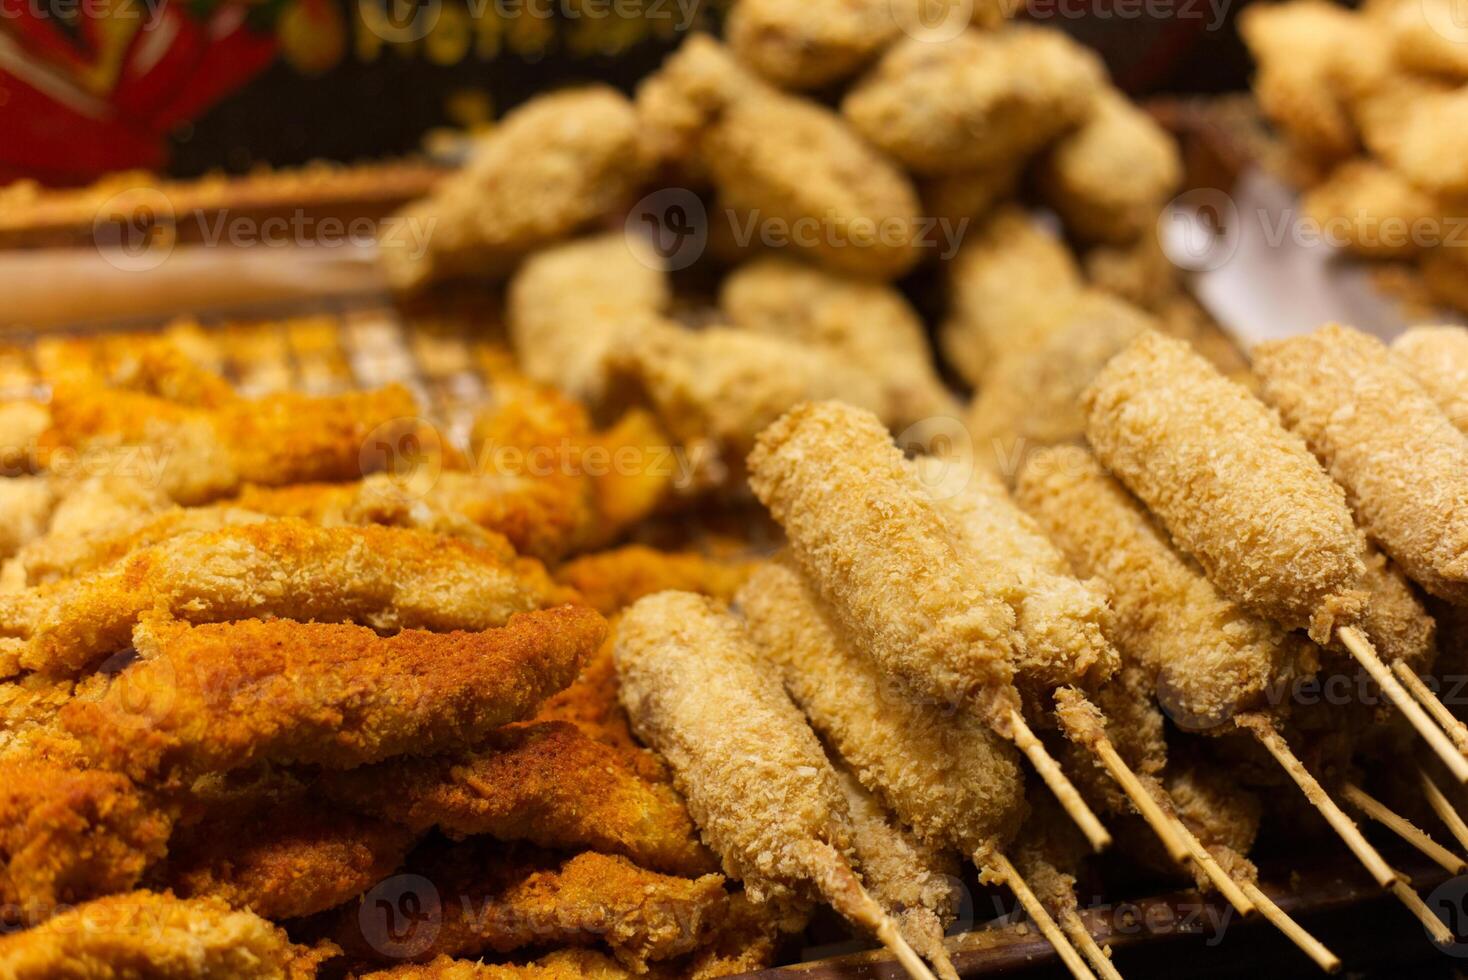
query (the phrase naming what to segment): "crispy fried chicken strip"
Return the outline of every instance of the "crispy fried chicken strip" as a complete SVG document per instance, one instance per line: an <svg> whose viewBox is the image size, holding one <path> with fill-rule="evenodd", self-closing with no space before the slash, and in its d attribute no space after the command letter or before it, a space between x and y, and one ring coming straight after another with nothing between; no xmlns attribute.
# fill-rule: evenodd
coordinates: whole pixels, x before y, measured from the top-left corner
<svg viewBox="0 0 1468 980"><path fill-rule="evenodd" d="M536 721L564 721L575 725L582 733L603 743L624 750L627 757L636 761L638 771L645 779L668 782L666 767L656 755L642 748L633 737L627 715L619 700L619 681L612 651L615 643L616 618L609 623L608 637L589 659L576 681L547 700L535 717Z"/></svg>
<svg viewBox="0 0 1468 980"><path fill-rule="evenodd" d="M248 483L274 486L298 482L347 480L362 477L365 469L385 463L380 445L395 449L397 441L420 426L415 398L399 385L376 391L317 397L287 392L205 408L180 405L149 394L85 385L61 385L54 390L51 408L53 423L43 442L47 450L110 451L121 461L157 467L159 486L169 498L183 504L200 504L231 495Z"/></svg>
<svg viewBox="0 0 1468 980"><path fill-rule="evenodd" d="M525 840L543 847L584 848L626 856L643 867L692 877L715 869L714 860L697 840L696 830L681 799L668 784L643 779L631 754L590 738L566 722L543 722L501 729L464 754L401 759L326 776L325 791L338 801L422 832L434 827L454 837L489 835L501 840Z"/></svg>
<svg viewBox="0 0 1468 980"><path fill-rule="evenodd" d="M405 964L391 969L363 974L360 980L635 980L640 977L659 980L664 972L654 967L645 973L637 973L598 951L582 949L564 949L525 964L488 964L442 956L423 964Z"/></svg>
<svg viewBox="0 0 1468 980"><path fill-rule="evenodd" d="M792 555L854 644L887 673L947 705L976 704L1001 727L1019 702L1013 684L1015 613L996 591L1009 585L1009 576L999 581L960 546L946 517L877 418L850 406L830 402L799 405L762 434L749 462L752 489L786 531Z"/></svg>
<svg viewBox="0 0 1468 980"><path fill-rule="evenodd" d="M1409 576L1433 594L1456 603L1468 603L1468 436L1454 426L1424 389L1394 362L1382 342L1358 330L1333 324L1301 337L1259 345L1254 352L1254 368L1263 381L1263 394L1342 485L1363 529Z"/></svg>
<svg viewBox="0 0 1468 980"><path fill-rule="evenodd" d="M432 883L433 893L415 895L438 929L425 949L419 929L404 930L402 921L383 907L354 903L346 908L333 935L347 951L372 960L428 960L437 955L466 956L544 946L607 944L622 963L641 973L647 964L687 954L705 943L728 906L721 876L712 874L689 880L644 870L621 857L587 852L569 858L522 846L503 847L478 839L449 847L410 863L408 870Z"/></svg>
<svg viewBox="0 0 1468 980"><path fill-rule="evenodd" d="M1456 427L1468 434L1468 329L1454 325L1411 328L1390 345L1394 360L1433 398Z"/></svg>
<svg viewBox="0 0 1468 980"><path fill-rule="evenodd" d="M124 681L99 699L74 702L62 710L61 721L93 757L143 778L160 774L191 775L242 768L261 761L320 764L329 768L350 768L404 754L430 754L464 747L500 725L530 717L546 697L568 685L605 635L605 621L586 607L569 606L512 616L506 626L477 633L432 633L411 629L386 638L365 627L275 620L189 626L176 622L145 622L133 635L142 659L124 670Z"/></svg>
<svg viewBox="0 0 1468 980"><path fill-rule="evenodd" d="M518 559L503 538L481 547L415 530L373 526L324 528L289 519L179 536L134 553L121 563L73 581L0 598L0 632L26 638L21 660L27 668L54 674L72 673L127 645L134 625L147 612L166 613L195 624L269 615L301 620L362 622L376 629L482 630L502 625L513 614L552 604L565 597L534 559Z"/></svg>
<svg viewBox="0 0 1468 980"><path fill-rule="evenodd" d="M314 949L292 943L284 930L252 913L232 910L220 899L185 899L143 890L101 898L68 911L33 929L0 938L0 976L7 980L89 980L93 978L149 977L158 980L309 980L317 975L318 964L338 951L328 943Z"/></svg>
<svg viewBox="0 0 1468 980"><path fill-rule="evenodd" d="M343 812L298 795L275 806L220 813L178 830L169 843L169 856L161 878L182 898L213 897L271 919L297 918L330 909L355 898L400 866L415 838L413 832L396 824Z"/></svg>
<svg viewBox="0 0 1468 980"><path fill-rule="evenodd" d="M66 759L22 750L8 752L0 761L0 901L23 917L48 918L59 904L81 901L132 888L138 883L148 865L163 857L173 824L173 816L123 775L85 767Z"/></svg>
<svg viewBox="0 0 1468 980"><path fill-rule="evenodd" d="M1199 562L1220 592L1288 629L1309 628L1316 641L1327 641L1336 626L1355 624L1365 604L1363 547L1341 488L1331 481L1300 437L1284 429L1269 410L1245 389L1224 377L1185 343L1149 331L1111 361L1084 395L1088 438L1101 462L1137 495L1167 529L1176 545Z"/></svg>
<svg viewBox="0 0 1468 980"><path fill-rule="evenodd" d="M612 615L646 595L667 590L695 592L729 601L748 576L751 566L748 562L710 558L694 552L666 552L640 545L629 545L609 551L581 556L561 566L554 573L557 581L576 590L584 602L606 615Z"/></svg>

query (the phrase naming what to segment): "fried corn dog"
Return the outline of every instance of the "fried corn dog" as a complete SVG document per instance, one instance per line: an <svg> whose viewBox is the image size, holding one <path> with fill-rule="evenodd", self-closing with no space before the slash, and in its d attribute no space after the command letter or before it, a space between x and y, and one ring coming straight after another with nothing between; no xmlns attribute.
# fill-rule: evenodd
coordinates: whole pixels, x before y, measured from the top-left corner
<svg viewBox="0 0 1468 980"><path fill-rule="evenodd" d="M693 877L715 870L711 855L697 842L696 831L684 805L669 785L644 779L630 753L596 741L564 722L542 722L495 731L468 753L404 758L325 776L325 791L334 799L421 832L435 827L455 837L490 835L502 840L524 840L547 848L581 847L624 856L649 869Z"/></svg>
<svg viewBox="0 0 1468 980"><path fill-rule="evenodd" d="M757 333L784 337L834 352L881 381L886 393L881 416L899 427L938 415L957 416L957 403L937 376L922 320L900 292L885 284L828 273L784 257L774 256L752 260L730 274L720 287L720 307L736 326Z"/></svg>
<svg viewBox="0 0 1468 980"><path fill-rule="evenodd" d="M1414 327L1397 338L1390 346L1394 360L1404 370L1433 398L1456 427L1468 434L1468 330L1460 326Z"/></svg>
<svg viewBox="0 0 1468 980"><path fill-rule="evenodd" d="M1077 977L1088 976L1074 951L1003 854L1026 812L1022 781L1014 751L970 715L948 712L916 701L891 685L868 659L854 652L793 564L777 560L759 568L740 594L738 602L763 653L782 675L788 689L821 732L865 782L929 848L959 850L976 863L985 879L1009 884Z"/></svg>
<svg viewBox="0 0 1468 980"><path fill-rule="evenodd" d="M1088 438L1100 460L1159 518L1178 547L1198 561L1218 590L1247 608L1290 629L1309 628L1312 638L1324 643L1337 628L1357 621L1367 598L1361 584L1365 571L1360 539L1340 488L1332 483L1301 439L1282 428L1266 408L1244 389L1226 379L1184 342L1147 332L1109 363L1084 395Z"/></svg>
<svg viewBox="0 0 1468 980"><path fill-rule="evenodd" d="M1017 476L1015 497L1063 553L1078 574L1105 582L1115 615L1110 634L1127 661L1139 665L1154 682L1158 698L1170 717L1186 730L1215 730L1238 713L1267 705L1276 689L1318 669L1319 649L1264 618L1253 615L1225 596L1192 564L1174 550L1166 533L1146 510L1081 447L1058 447L1028 459Z"/></svg>
<svg viewBox="0 0 1468 980"><path fill-rule="evenodd" d="M793 557L860 649L888 672L945 705L973 705L1002 732L1007 730L1006 715L1019 706L1013 685L1016 619L1012 608L992 590L1012 587L1010 576L996 577L959 545L946 518L876 417L848 405L827 402L799 405L762 433L749 461L751 489L787 532Z"/></svg>
<svg viewBox="0 0 1468 980"><path fill-rule="evenodd" d="M383 527L317 528L298 520L280 520L182 536L136 552L121 563L73 581L0 598L0 631L24 635L23 666L52 674L72 673L128 645L133 627L145 612L167 612L193 623L217 622L269 614L300 620L355 621L383 630L398 628L481 630L501 625L513 614L549 605L566 597L535 560L516 558L503 538L485 548L418 531Z"/></svg>
<svg viewBox="0 0 1468 980"><path fill-rule="evenodd" d="M504 275L524 253L556 241L626 204L649 172L650 161L643 151L636 114L628 100L608 86L591 86L541 95L514 111L478 142L470 161L444 180L429 197L408 206L397 216L404 233L383 241L380 254L389 283L399 290L414 290L442 279Z"/></svg>
<svg viewBox="0 0 1468 980"><path fill-rule="evenodd" d="M1109 89L1096 98L1090 117L1074 132L1062 137L1044 158L1039 179L1046 200L1058 211L1070 231L1082 240L1118 244L1130 243L1154 228L1164 204L1177 192L1182 180L1182 157L1172 136L1140 108L1136 107L1121 93Z"/></svg>
<svg viewBox="0 0 1468 980"><path fill-rule="evenodd" d="M1258 345L1253 364L1263 383L1263 396L1280 411L1286 423L1305 440L1346 491L1362 527L1410 577L1432 593L1455 603L1468 602L1468 436L1456 429L1424 390L1393 362L1385 345L1365 333L1331 324L1307 336Z"/></svg>
<svg viewBox="0 0 1468 980"><path fill-rule="evenodd" d="M0 976L8 980L56 980L62 978L145 976L162 980L309 980L317 975L318 964L340 951L329 942L314 948L292 943L285 930L250 912L233 910L220 899L180 899L166 893L136 891L104 897L76 907L37 927L0 938Z"/></svg>
<svg viewBox="0 0 1468 980"><path fill-rule="evenodd" d="M946 40L908 37L893 45L872 70L848 91L841 104L842 115L864 138L915 172L926 175L953 173L1018 161L1039 150L1091 114L1096 91L1105 84L1105 72L1097 56L1059 31L1023 25L988 34L968 30Z"/></svg>
<svg viewBox="0 0 1468 980"><path fill-rule="evenodd" d="M720 856L726 873L744 882L746 892L756 901L820 896L850 921L876 933L915 977L930 976L880 906L866 893L846 859L854 841L849 812L834 770L806 720L781 688L778 679L759 669L758 653L739 623L714 601L688 593L664 592L639 600L620 620L614 654L622 683L620 694L638 735L666 758L706 843ZM716 712L697 692L717 688L722 704Z"/></svg>
<svg viewBox="0 0 1468 980"><path fill-rule="evenodd" d="M76 700L61 710L60 721L92 757L141 778L233 770L266 761L350 768L403 754L426 754L463 748L502 724L529 718L546 698L568 685L605 636L605 622L586 607L569 606L512 616L505 627L477 633L438 634L409 629L386 638L363 626L254 620L192 627L175 621L143 623L132 637L142 658L124 670L128 680L96 700Z"/></svg>

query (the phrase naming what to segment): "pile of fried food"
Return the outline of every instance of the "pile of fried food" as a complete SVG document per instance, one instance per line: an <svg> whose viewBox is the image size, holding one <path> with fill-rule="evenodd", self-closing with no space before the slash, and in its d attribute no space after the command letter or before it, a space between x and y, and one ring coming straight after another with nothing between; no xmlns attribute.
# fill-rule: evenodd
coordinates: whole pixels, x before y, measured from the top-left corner
<svg viewBox="0 0 1468 980"><path fill-rule="evenodd" d="M1286 144L1285 177L1304 191L1301 209L1317 236L1363 257L1415 267L1433 300L1467 310L1468 172L1459 136L1468 113L1468 29L1451 0L1370 0L1355 8L1323 0L1290 0L1276 4L1253 4L1240 15L1241 32L1258 66L1253 88L1261 110L1280 132Z"/></svg>
<svg viewBox="0 0 1468 980"><path fill-rule="evenodd" d="M118 344L87 370L53 364L46 399L2 403L0 504L0 969L0 980L61 977L713 978L776 963L823 903L888 948L912 977L957 976L944 932L956 921L964 866L1013 896L1076 978L1118 976L1076 893L1094 852L1108 847L1278 927L1323 970L1340 961L1280 908L1250 858L1262 827L1303 838L1326 826L1442 942L1452 937L1341 804L1457 873L1467 841L1468 729L1433 695L1433 680L1465 668L1461 609L1468 599L1468 332L1424 327L1392 348L1342 326L1256 350L1251 370L1180 286L1151 229L1181 175L1171 140L1109 85L1096 59L1057 32L1006 24L985 4L961 31L905 34L898 4L740 2L721 42L691 36L630 100L606 88L571 90L533 100L484 137L466 167L399 218L436 223L423 256L383 246L387 271L404 290L465 276L503 277L510 356L486 360L487 395L464 441L444 437L408 388L248 397L205 365L182 333ZM602 230L643 194L674 189L707 203L705 268L728 268L712 301L688 294L652 242ZM891 281L925 262L941 263L947 309L934 356L923 319ZM728 232L774 221L821 229L780 249ZM924 247L923 213L964 227L955 255ZM1030 215L1036 201L1059 214L1061 231ZM965 408L942 370L976 389Z"/></svg>

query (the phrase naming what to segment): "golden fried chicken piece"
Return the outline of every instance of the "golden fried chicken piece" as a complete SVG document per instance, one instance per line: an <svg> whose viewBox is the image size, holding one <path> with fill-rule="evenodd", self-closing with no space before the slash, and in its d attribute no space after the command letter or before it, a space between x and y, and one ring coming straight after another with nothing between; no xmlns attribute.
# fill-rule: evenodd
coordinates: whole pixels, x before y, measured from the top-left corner
<svg viewBox="0 0 1468 980"><path fill-rule="evenodd" d="M57 911L57 904L81 901L135 887L148 865L163 857L173 824L172 815L123 775L89 768L46 753L22 749L9 751L0 760L0 901L24 919L44 919ZM0 952L0 963L8 961Z"/></svg>
<svg viewBox="0 0 1468 980"><path fill-rule="evenodd" d="M1398 1L1369 5L1368 13L1378 15L1388 33L1396 63L1414 73L1439 76L1462 81L1468 80L1468 31L1460 19L1453 0L1400 0Z"/></svg>
<svg viewBox="0 0 1468 980"><path fill-rule="evenodd" d="M313 948L292 943L284 930L252 913L234 910L218 899L180 899L166 893L138 891L98 899L68 911L31 930L0 937L0 976L8 980L120 980L135 977L175 980L304 980L316 977L319 964L338 952L330 943Z"/></svg>
<svg viewBox="0 0 1468 980"><path fill-rule="evenodd" d="M1024 25L989 33L966 31L946 40L912 37L901 40L847 93L841 104L842 116L868 141L920 175L942 175L1019 162L1087 119L1092 111L1096 92L1105 84L1105 69L1096 55L1057 30Z"/></svg>
<svg viewBox="0 0 1468 980"><path fill-rule="evenodd" d="M605 620L586 607L569 606L511 616L506 626L477 633L432 633L410 629L386 638L363 626L252 620L192 627L176 622L146 621L133 635L142 659L124 670L122 681L98 700L75 701L61 711L61 721L91 756L137 776L191 775L242 768L263 761L318 764L331 768L350 768L407 753L429 754L470 745L497 726L530 717L549 695L567 686L605 635Z"/></svg>
<svg viewBox="0 0 1468 980"><path fill-rule="evenodd" d="M50 425L50 414L47 407L38 402L27 400L0 401L0 472L7 476L16 476L33 472L36 465L40 438Z"/></svg>
<svg viewBox="0 0 1468 980"><path fill-rule="evenodd" d="M1020 162L1004 162L995 165L927 178L918 183L925 215L948 221L948 227L962 234L970 230L970 226L986 219L993 210L1014 195L1023 167Z"/></svg>
<svg viewBox="0 0 1468 980"><path fill-rule="evenodd" d="M614 550L581 556L558 568L554 574L557 581L575 590L584 602L606 615L616 613L646 595L667 590L695 592L725 601L730 600L747 577L752 567L748 561L711 558L695 552L667 552L640 545L628 545Z"/></svg>
<svg viewBox="0 0 1468 980"><path fill-rule="evenodd" d="M609 627L607 639L589 659L576 681L547 700L535 717L535 721L564 721L575 725L582 733L603 743L624 750L625 757L635 761L639 774L651 781L669 781L666 767L656 755L643 749L632 735L629 721L619 699L619 680L612 654L615 639L616 621L614 617Z"/></svg>
<svg viewBox="0 0 1468 980"><path fill-rule="evenodd" d="M594 434L590 446L610 463L602 472L591 472L593 494L599 519L587 544L591 547L603 547L616 541L657 511L672 494L686 488L684 482L689 475L681 471L670 437L651 413L641 409L627 411L613 426Z"/></svg>
<svg viewBox="0 0 1468 980"><path fill-rule="evenodd" d="M43 536L50 522L56 503L57 493L53 480L47 476L23 476L0 477L0 558L9 558L29 543Z"/></svg>
<svg viewBox="0 0 1468 980"><path fill-rule="evenodd" d="M693 877L716 869L716 863L700 842L683 802L669 784L646 780L627 752L595 740L567 722L541 722L501 729L464 753L394 760L327 776L324 789L333 798L362 811L381 816L420 832L435 827L455 838L484 835L507 841L524 840L547 848L585 848L625 856L649 869Z"/></svg>
<svg viewBox="0 0 1468 980"><path fill-rule="evenodd" d="M557 951L523 965L509 964L488 964L442 956L423 964L406 964L387 970L363 974L360 980L635 980L640 977L650 980L659 980L671 972L654 967L643 973L637 973L598 951L584 949L568 949Z"/></svg>
<svg viewBox="0 0 1468 980"><path fill-rule="evenodd" d="M203 503L229 496L248 483L267 485L360 478L366 470L385 462L380 446L394 447L421 424L415 399L402 386L389 386L378 391L325 396L284 393L209 407L184 406L150 394L68 383L55 388L51 407L53 424L42 440L43 458L67 451L110 453L122 465L147 466L157 486L169 498L183 504Z"/></svg>
<svg viewBox="0 0 1468 980"><path fill-rule="evenodd" d="M899 427L938 415L957 416L957 402L938 379L922 319L899 292L885 284L825 272L788 258L773 256L752 261L731 273L721 285L720 306L736 327L757 333L786 338L831 351L879 379L886 390L881 415Z"/></svg>
<svg viewBox="0 0 1468 980"><path fill-rule="evenodd" d="M1124 244L1153 233L1162 208L1178 190L1183 178L1181 154L1173 137L1145 111L1132 104L1121 92L1107 89L1097 98L1090 116L1075 131L1062 137L1043 160L1039 181L1045 200L1055 208L1073 235L1088 241Z"/></svg>
<svg viewBox="0 0 1468 980"><path fill-rule="evenodd" d="M1468 329L1455 325L1414 327L1401 335L1391 345L1393 360L1405 371L1430 395L1456 427L1468 434Z"/></svg>
<svg viewBox="0 0 1468 980"><path fill-rule="evenodd" d="M621 857L585 852L568 858L520 845L506 847L479 839L430 852L409 863L408 871L429 881L432 893L414 893L422 919L403 923L394 905L348 905L332 935L351 954L371 960L431 960L435 955L468 956L489 952L504 953L527 947L605 943L622 963L639 972L648 964L680 956L701 947L722 918L728 902L721 876L712 874L689 880L644 870Z"/></svg>
<svg viewBox="0 0 1468 980"><path fill-rule="evenodd" d="M160 877L181 898L212 897L270 919L296 918L331 909L358 896L402 864L416 834L396 824L340 811L297 793L277 805L232 812L226 808L177 831L168 846L169 855Z"/></svg>
<svg viewBox="0 0 1468 980"><path fill-rule="evenodd" d="M1372 153L1423 191L1442 196L1457 196L1468 192L1468 165L1456 155L1462 152L1462 127L1468 116L1468 94L1458 87L1450 87L1432 80L1397 77L1360 102L1358 112L1363 140Z"/></svg>
<svg viewBox="0 0 1468 980"><path fill-rule="evenodd" d="M504 275L526 253L564 237L628 202L649 171L632 105L609 86L589 86L539 96L514 111L478 142L472 156L461 170L445 179L429 197L410 205L396 216L397 232L381 244L382 260L390 283L400 290L413 290L442 279Z"/></svg>
<svg viewBox="0 0 1468 980"><path fill-rule="evenodd" d="M167 613L196 624L271 615L303 620L363 622L377 629L483 630L503 624L514 613L543 607L566 598L537 561L516 558L508 543L499 538L482 547L420 531L378 526L319 528L293 518L180 536L132 553L126 560L78 579L0 597L0 632L26 637L21 659L28 668L54 674L72 673L128 645L133 627L147 611Z"/></svg>
<svg viewBox="0 0 1468 980"><path fill-rule="evenodd" d="M1441 207L1433 196L1418 188L1398 172L1375 161L1363 158L1349 160L1333 170L1325 180L1305 193L1301 206L1305 214L1323 230L1329 243L1343 246L1358 254L1374 257L1412 256L1420 250L1427 231L1440 231Z"/></svg>

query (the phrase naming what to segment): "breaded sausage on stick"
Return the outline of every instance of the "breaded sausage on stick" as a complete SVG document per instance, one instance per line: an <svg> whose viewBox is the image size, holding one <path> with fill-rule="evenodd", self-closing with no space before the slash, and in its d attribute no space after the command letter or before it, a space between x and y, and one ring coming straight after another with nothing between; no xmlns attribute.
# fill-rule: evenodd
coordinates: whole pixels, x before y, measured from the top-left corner
<svg viewBox="0 0 1468 980"><path fill-rule="evenodd" d="M1381 661L1359 626L1368 598L1364 546L1340 487L1331 481L1300 438L1286 431L1246 389L1225 378L1184 342L1148 332L1110 362L1084 396L1088 437L1101 461L1147 505L1167 529L1176 545L1199 562L1221 593L1288 629L1307 627L1319 643L1338 638L1461 781L1468 782L1468 762ZM1270 366L1267 346L1254 360L1274 398L1306 411L1306 385L1285 385L1283 366ZM1416 505L1400 503L1379 509L1392 529L1406 531L1401 544L1431 569L1436 549L1423 545L1420 532L1401 527ZM1313 441L1324 436L1324 420L1317 411L1311 415L1319 425L1298 425ZM1353 475L1371 467L1355 452L1346 454ZM1468 444L1463 443L1463 472L1468 475ZM1428 399L1409 381L1405 382L1424 402ZM1468 510L1463 510L1464 534L1468 537ZM1443 429L1447 424L1428 402ZM1344 419L1346 429L1362 428Z"/></svg>
<svg viewBox="0 0 1468 980"><path fill-rule="evenodd" d="M951 524L877 418L838 402L799 405L762 433L749 460L751 488L785 530L796 562L830 607L853 643L883 671L942 703L976 710L997 733L1016 742L1098 851L1110 842L1108 834L1024 720L1014 681L1018 636L1016 616L1003 594L1015 587L1014 576L980 560L958 540Z"/></svg>
<svg viewBox="0 0 1468 980"><path fill-rule="evenodd" d="M935 980L882 908L865 890L845 857L854 839L848 809L834 770L811 729L773 677L758 668L754 646L737 620L712 600L691 593L663 592L641 599L625 613L619 625L614 654L621 679L620 695L638 735L666 758L706 842L721 858L727 873L742 880L753 899L820 895L849 920L873 932L916 980Z"/></svg>
<svg viewBox="0 0 1468 980"><path fill-rule="evenodd" d="M976 718L925 705L895 687L872 660L856 651L807 581L785 558L760 567L738 595L737 602L764 657L776 666L787 688L817 728L872 791L878 793L904 823L931 846L957 849L974 861L985 879L1007 883L1076 977L1092 976L1077 952L1003 853L1017 833L1026 811L1021 773L1015 753Z"/></svg>

